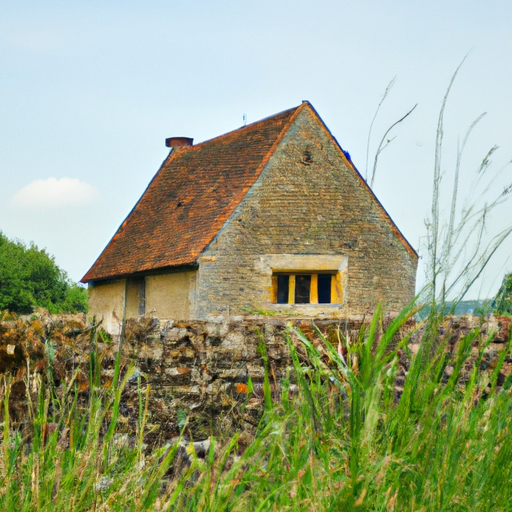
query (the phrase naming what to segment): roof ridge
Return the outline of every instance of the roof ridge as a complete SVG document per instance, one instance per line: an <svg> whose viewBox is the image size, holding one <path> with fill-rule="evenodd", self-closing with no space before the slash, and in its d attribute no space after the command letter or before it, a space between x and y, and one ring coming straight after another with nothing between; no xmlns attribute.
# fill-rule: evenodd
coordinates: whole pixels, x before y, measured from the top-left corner
<svg viewBox="0 0 512 512"><path fill-rule="evenodd" d="M280 113L275 116L270 116L260 121L270 120L273 117L290 112L294 109L294 112L283 127L272 145L264 156L259 165L256 171L258 178L274 151L277 146L281 141L288 129L291 125L297 116L299 112L304 106L305 104L309 104L309 102L303 102L302 104L294 108L286 110ZM252 124L258 124L256 122ZM247 194L248 190L244 196Z"/></svg>
<svg viewBox="0 0 512 512"><path fill-rule="evenodd" d="M113 275L122 276L150 269L192 264L209 244L260 175L276 146L288 130L291 122L302 109L299 105L201 143L194 146L172 149L142 194L93 265L82 279L82 282L106 279ZM182 226L176 231L165 226ZM231 168L235 169L235 174L225 173ZM166 216L167 221L162 223L162 216ZM221 192L211 193L218 188Z"/></svg>
<svg viewBox="0 0 512 512"><path fill-rule="evenodd" d="M187 151L192 151L196 148L198 148L203 145L211 142L216 141L225 137L233 136L239 132L247 129L252 128L261 123L267 122L275 118L288 113L292 111L300 109L304 103L303 104L287 109L275 114L266 117L235 129L220 135L210 138L198 143L191 146L185 146L179 149L180 152Z"/></svg>
<svg viewBox="0 0 512 512"><path fill-rule="evenodd" d="M294 111L288 120L284 125L266 154L264 155L255 171L255 178L253 182L243 193L238 202L238 206L243 201L256 181L258 180L276 148L281 142L284 136L287 132L289 128L296 118L299 113L305 105L311 105L305 100L302 104L294 108L285 110L273 116L269 116L260 121L267 121L277 116ZM218 230L216 230L212 237L205 245L201 252L202 254L222 231L227 221L224 221ZM230 214L228 218L236 211L234 209ZM235 132L230 132L223 135L228 135ZM256 121L253 125L258 124Z"/></svg>

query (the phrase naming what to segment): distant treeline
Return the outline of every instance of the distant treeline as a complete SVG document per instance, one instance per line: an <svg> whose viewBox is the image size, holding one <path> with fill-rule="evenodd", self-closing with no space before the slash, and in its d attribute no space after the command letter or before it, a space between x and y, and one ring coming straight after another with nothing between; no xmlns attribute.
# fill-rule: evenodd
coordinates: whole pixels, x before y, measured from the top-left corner
<svg viewBox="0 0 512 512"><path fill-rule="evenodd" d="M450 301L445 302L444 313L446 315L462 315L466 314L483 315L487 315L492 313L495 311L494 307L495 303L495 299L480 299L476 300ZM421 319L423 319L427 317L431 309L431 305L425 305L418 314ZM436 310L441 313L442 306L436 305Z"/></svg>

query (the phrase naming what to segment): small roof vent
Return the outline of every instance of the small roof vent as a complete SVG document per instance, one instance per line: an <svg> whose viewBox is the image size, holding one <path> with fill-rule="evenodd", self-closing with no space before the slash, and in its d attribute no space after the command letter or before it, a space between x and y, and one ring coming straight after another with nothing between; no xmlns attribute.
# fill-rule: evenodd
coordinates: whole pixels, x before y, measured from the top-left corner
<svg viewBox="0 0 512 512"><path fill-rule="evenodd" d="M167 148L178 148L192 146L193 144L193 138L183 137L172 137L170 138L166 138L165 143Z"/></svg>

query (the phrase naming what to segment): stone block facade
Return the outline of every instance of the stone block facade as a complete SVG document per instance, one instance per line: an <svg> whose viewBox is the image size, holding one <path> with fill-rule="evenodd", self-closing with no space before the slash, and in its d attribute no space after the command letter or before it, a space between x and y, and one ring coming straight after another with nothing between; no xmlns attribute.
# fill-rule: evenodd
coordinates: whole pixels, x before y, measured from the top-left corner
<svg viewBox="0 0 512 512"><path fill-rule="evenodd" d="M248 307L277 311L290 311L297 315L335 317L355 316L371 313L380 301L386 311L399 312L414 296L417 256L404 242L381 207L348 163L325 129L321 129L316 115L310 110L303 109L269 160L260 177L199 260L197 318L203 318L211 314L233 312ZM288 255L290 269L300 269L300 263L294 266L293 255L299 262L302 255L309 255L321 270L323 257L334 256L345 260L340 281L343 286L341 303L324 305L302 304L291 305L273 304L271 298L272 257Z"/></svg>

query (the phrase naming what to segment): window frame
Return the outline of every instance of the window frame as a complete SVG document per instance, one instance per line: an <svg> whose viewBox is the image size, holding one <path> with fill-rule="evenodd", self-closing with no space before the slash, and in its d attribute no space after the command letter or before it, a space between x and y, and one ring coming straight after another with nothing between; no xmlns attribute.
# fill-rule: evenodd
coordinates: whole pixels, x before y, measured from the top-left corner
<svg viewBox="0 0 512 512"><path fill-rule="evenodd" d="M284 306L289 305L306 306L310 305L321 306L325 306L338 305L342 303L342 298L340 276L340 271L318 271L309 269L307 270L298 270L288 271L276 270L272 272L272 293L271 302L276 305ZM310 298L309 302L296 302L296 276L310 276ZM318 285L318 275L331 275L330 302L319 302ZM288 298L287 302L278 302L278 276L288 276Z"/></svg>

